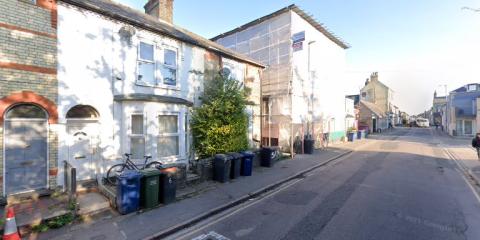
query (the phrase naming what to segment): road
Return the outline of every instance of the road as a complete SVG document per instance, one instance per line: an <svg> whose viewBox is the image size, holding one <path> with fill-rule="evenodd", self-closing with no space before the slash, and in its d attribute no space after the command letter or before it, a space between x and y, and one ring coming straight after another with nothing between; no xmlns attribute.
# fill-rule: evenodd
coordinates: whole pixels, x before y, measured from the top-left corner
<svg viewBox="0 0 480 240"><path fill-rule="evenodd" d="M378 137L358 151L351 153L330 166L315 171L275 192L245 204L229 212L201 223L171 237L171 239L191 239L212 232L229 239L332 239L336 240L349 239L369 240L422 239L480 239L480 205L476 189L469 183L453 161L449 159L442 146L449 141L448 137L436 134L434 129L402 128L387 135Z"/></svg>

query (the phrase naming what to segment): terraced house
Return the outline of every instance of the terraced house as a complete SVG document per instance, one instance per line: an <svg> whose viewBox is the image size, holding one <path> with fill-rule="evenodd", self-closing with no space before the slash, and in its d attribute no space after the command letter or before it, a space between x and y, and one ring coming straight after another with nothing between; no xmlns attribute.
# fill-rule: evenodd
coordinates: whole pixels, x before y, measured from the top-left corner
<svg viewBox="0 0 480 240"><path fill-rule="evenodd" d="M204 83L222 70L255 91L249 97L254 104L250 106L250 133L251 145L256 143L252 140L260 137L260 118L255 119L260 113L260 75L263 65L257 62L179 27L172 23L173 9L173 0L151 0L145 6L145 13L108 0L61 0L58 4L58 66L59 163L65 161L77 168L77 181L100 181L110 166L122 162L124 153L131 153L134 161L142 163L145 155L151 155L153 159L168 164L174 164L184 169L190 159L194 157L189 129L189 113L192 107L201 104L200 97L203 91ZM59 185L64 185L60 179Z"/></svg>
<svg viewBox="0 0 480 240"><path fill-rule="evenodd" d="M0 179L0 187L2 196L26 192L33 190L43 190L56 187L58 178L57 137L56 125L58 121L57 108L58 99L57 68L57 5L55 0L0 0L0 7L0 143L0 166L1 170Z"/></svg>
<svg viewBox="0 0 480 240"><path fill-rule="evenodd" d="M173 0L151 0L146 4L144 13L108 0L0 0L0 138L2 142L0 146L1 188L3 196L51 190L64 185L63 165L67 164L77 169L77 181L94 182L100 181L109 167L122 161L123 153L133 153L133 161L143 161L144 155L151 155L154 160L185 166L194 156L188 124L192 107L199 105L205 82L220 72L228 74L253 90L249 100L252 104L248 110L250 117L249 139L252 146L258 145L260 137L260 76L264 65L173 24Z"/></svg>

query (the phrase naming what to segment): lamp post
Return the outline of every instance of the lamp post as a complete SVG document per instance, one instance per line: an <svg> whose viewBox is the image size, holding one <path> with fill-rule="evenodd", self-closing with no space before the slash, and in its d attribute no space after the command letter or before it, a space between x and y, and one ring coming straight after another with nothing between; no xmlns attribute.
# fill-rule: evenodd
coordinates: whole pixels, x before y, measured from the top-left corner
<svg viewBox="0 0 480 240"><path fill-rule="evenodd" d="M313 104L314 96L314 79L312 79L311 74L312 76L311 69L311 45L315 43L317 41L312 41L308 42L308 80L309 80L311 84L310 102L309 106L310 108L309 110L310 114L309 125L307 128L308 135L312 135L310 136L313 137L313 108L314 110Z"/></svg>

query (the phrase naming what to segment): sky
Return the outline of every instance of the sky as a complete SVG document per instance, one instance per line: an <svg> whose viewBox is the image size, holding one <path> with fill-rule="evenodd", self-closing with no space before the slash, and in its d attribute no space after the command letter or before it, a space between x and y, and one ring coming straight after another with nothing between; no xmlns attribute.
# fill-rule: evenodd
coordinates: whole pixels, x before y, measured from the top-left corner
<svg viewBox="0 0 480 240"><path fill-rule="evenodd" d="M280 9L291 4L296 4L326 26L333 32L351 45L350 49L346 50L346 59L347 63L346 76L350 81L358 82L357 86L345 86L355 95L372 72L379 72L379 80L394 90L394 104L409 114L421 113L431 107L434 90L440 95L445 95L445 85L448 92L468 83L480 82L480 12L462 9L464 6L480 10L480 0L320 0L300 0L296 1L278 0L250 0L236 1L214 0L174 0L174 24L180 26L205 37L210 38ZM146 0L114 0L142 11Z"/></svg>

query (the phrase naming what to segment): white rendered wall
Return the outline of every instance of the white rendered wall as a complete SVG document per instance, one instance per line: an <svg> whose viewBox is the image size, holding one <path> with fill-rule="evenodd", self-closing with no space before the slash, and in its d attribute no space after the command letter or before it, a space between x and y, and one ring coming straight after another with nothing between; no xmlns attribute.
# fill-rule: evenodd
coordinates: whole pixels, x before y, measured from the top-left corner
<svg viewBox="0 0 480 240"><path fill-rule="evenodd" d="M127 151L128 143L126 134L128 127L126 123L128 113L139 110L148 112L150 117L160 112L180 112L180 157L168 161L185 160L185 152L183 128L184 115L186 107L173 104L151 103L126 103L114 102L113 97L120 94L142 93L178 97L194 102L203 90L203 80L201 75L193 74L191 70L204 71L204 50L190 45L137 29L130 47L119 39L118 30L124 25L94 13L76 8L59 2L58 11L58 70L59 92L58 106L59 120L59 166L63 166L63 161L68 160L68 152L66 126L66 114L71 107L79 104L93 106L99 113L100 117L99 121L100 127L98 148L96 156L95 167L96 175L101 177L109 166L119 162L122 158L122 153ZM178 60L177 87L167 88L139 86L135 83L136 75L137 46L139 39L143 39L154 42L160 46L164 44L178 49L179 56ZM59 178L59 185L63 185L63 178Z"/></svg>
<svg viewBox="0 0 480 240"><path fill-rule="evenodd" d="M294 74L293 77L293 89L294 95L309 97L312 90L314 93L314 121L324 121L335 118L331 132L337 131L345 131L345 105L346 87L349 83L344 76L346 63L345 54L345 50L329 39L323 34L294 12L291 12L291 19L292 35L299 32L305 31L305 40L303 43L303 50L293 52L292 65ZM294 98L294 106L303 106L296 111L298 115L307 113L305 109L309 102L301 98ZM311 75L309 76L308 69L309 63L308 58L309 44L310 46L310 69Z"/></svg>

